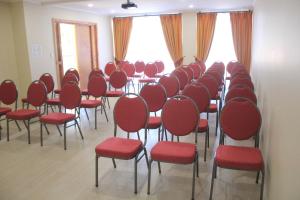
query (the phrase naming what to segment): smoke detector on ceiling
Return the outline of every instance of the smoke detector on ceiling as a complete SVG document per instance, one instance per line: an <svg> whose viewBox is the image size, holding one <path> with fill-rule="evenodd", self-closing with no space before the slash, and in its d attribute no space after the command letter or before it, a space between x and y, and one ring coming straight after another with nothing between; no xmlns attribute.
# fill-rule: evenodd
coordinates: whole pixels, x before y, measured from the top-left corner
<svg viewBox="0 0 300 200"><path fill-rule="evenodd" d="M137 8L137 4L136 4L132 2L129 1L131 0L127 0L127 3L122 4L121 7L124 9L132 9Z"/></svg>

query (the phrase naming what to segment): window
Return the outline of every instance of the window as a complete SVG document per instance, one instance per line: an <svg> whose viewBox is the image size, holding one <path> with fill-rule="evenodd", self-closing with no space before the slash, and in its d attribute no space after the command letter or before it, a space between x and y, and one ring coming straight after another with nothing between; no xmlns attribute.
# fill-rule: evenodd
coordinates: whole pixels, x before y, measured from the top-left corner
<svg viewBox="0 0 300 200"><path fill-rule="evenodd" d="M207 68L211 66L214 62L218 61L222 61L226 65L229 61L237 59L235 53L233 44L232 33L230 18L230 17L229 13L219 13L217 16L216 25L213 39L211 47L208 58L206 62L206 64Z"/></svg>
<svg viewBox="0 0 300 200"><path fill-rule="evenodd" d="M152 62L159 60L163 61L165 66L165 73L171 72L175 68L166 45L160 20L159 16L148 16L146 17L133 17L133 23L132 30L129 43L127 54L125 59L133 63L138 60L144 61L145 63Z"/></svg>

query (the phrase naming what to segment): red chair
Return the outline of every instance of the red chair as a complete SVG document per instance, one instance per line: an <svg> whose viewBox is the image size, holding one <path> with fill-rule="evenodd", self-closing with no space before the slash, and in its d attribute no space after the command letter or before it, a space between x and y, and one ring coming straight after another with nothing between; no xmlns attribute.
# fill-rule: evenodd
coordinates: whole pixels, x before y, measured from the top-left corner
<svg viewBox="0 0 300 200"><path fill-rule="evenodd" d="M100 69L91 69L93 70L89 73L89 77L88 80L89 80L94 77L97 76L104 76L104 74L102 70ZM87 100L89 98L88 89L85 89L81 91L81 94L87 96Z"/></svg>
<svg viewBox="0 0 300 200"><path fill-rule="evenodd" d="M235 78L234 78L230 81L229 90L235 85L240 84L246 85L254 91L254 86L251 80L252 79L245 78L241 78L237 77Z"/></svg>
<svg viewBox="0 0 300 200"><path fill-rule="evenodd" d="M193 101L193 100L188 97L182 96L175 96L167 101L164 106L162 110L162 119L163 127L173 135L178 136L184 136L189 134L193 132L197 132L199 121L199 113L197 107ZM195 173L197 170L197 177L198 175L198 156L197 149L195 144L179 142L165 141L160 141L152 148L150 153L151 157L149 165L148 178L148 194L150 194L151 176L151 165L153 161L158 161L159 173L161 172L160 162L172 163L177 164L193 164L193 174L192 195L192 199L194 199L195 181Z"/></svg>
<svg viewBox="0 0 300 200"><path fill-rule="evenodd" d="M179 81L177 77L175 75L171 75L169 76L165 75L163 76L159 79L159 83L165 88L166 92L168 98L172 97L178 94L180 89Z"/></svg>
<svg viewBox="0 0 300 200"><path fill-rule="evenodd" d="M79 113L77 111L79 108L81 101L81 93L79 87L74 83L66 83L63 87L60 94L59 99L61 104L65 109L65 113L61 112L53 112L49 114L41 116L40 119L40 132L41 146L43 146L43 130L42 126L44 125L47 131L47 129L46 124L50 124L55 125L59 131L59 132L61 136L61 132L59 128L59 125L64 125L63 129L65 130L63 131L64 137L64 150L66 150L66 128L70 127L71 126L77 125L79 131L82 139L83 139L83 136L79 125L77 120L79 117L75 114ZM73 112L75 113L66 113L66 109L75 111ZM67 126L67 123L73 121L74 121L74 124Z"/></svg>
<svg viewBox="0 0 300 200"><path fill-rule="evenodd" d="M186 65L184 67L183 65L180 69L184 70L188 76L188 84L192 82L194 79L194 73L192 68Z"/></svg>
<svg viewBox="0 0 300 200"><path fill-rule="evenodd" d="M74 68L72 68L68 69L65 73L65 75L70 74L74 74L79 82L80 78L80 76L78 70Z"/></svg>
<svg viewBox="0 0 300 200"><path fill-rule="evenodd" d="M146 76L138 80L139 84L139 86L138 90L140 90L141 86L142 85L147 83L151 83L156 81L155 77L158 72L158 71L157 67L155 63L147 63L145 67L144 74Z"/></svg>
<svg viewBox="0 0 300 200"><path fill-rule="evenodd" d="M202 74L201 75L201 70L200 66L196 63L191 63L190 65L189 63L189 67L191 67L193 71L194 79L196 80L200 78Z"/></svg>
<svg viewBox="0 0 300 200"><path fill-rule="evenodd" d="M183 90L184 88L188 83L189 79L187 73L183 70L179 68L179 69L174 70L171 74L176 76L178 79L180 87L180 90Z"/></svg>
<svg viewBox="0 0 300 200"><path fill-rule="evenodd" d="M102 99L98 99L96 98L101 98L105 96L107 88L106 82L104 77L99 75L96 75L89 79L88 86L88 94L93 97L95 98L93 99L91 99L81 100L80 108L84 108L88 119L89 119L88 115L86 111L87 108L92 109L92 108L95 109L95 129L97 129L97 110L99 106L101 107L101 111L103 110L107 121L108 123L108 119L106 111L104 101L103 103Z"/></svg>
<svg viewBox="0 0 300 200"><path fill-rule="evenodd" d="M208 89L202 84L198 84L196 85L187 85L184 89L182 93L182 95L189 97L194 101L198 108L199 112L199 113L206 112L208 107L209 107L210 101L210 97ZM195 135L195 143L197 143L197 133L205 133L205 138L204 157L204 161L206 161L207 149L209 146L209 129L208 120L206 119L201 119L201 116L200 118L198 128L198 130Z"/></svg>
<svg viewBox="0 0 300 200"><path fill-rule="evenodd" d="M157 111L161 110L167 99L167 95L165 89L161 84L157 83L149 83L144 86L143 87L140 92L140 96L143 97L146 102L148 106L149 112L154 112L155 116L150 116L147 125L146 129L158 129L158 141L160 141L160 136L162 121L161 122L161 117L156 115Z"/></svg>
<svg viewBox="0 0 300 200"><path fill-rule="evenodd" d="M222 132L220 138L220 145L217 149L215 155L213 167L211 186L210 195L210 200L212 199L214 180L216 177L217 167L228 169L254 171L258 172L257 175L256 183L258 183L259 173L261 170L262 174L262 178L260 198L262 200L263 198L264 176L264 163L261 151L257 148L258 144L256 141L255 147L249 147L228 145L224 145L224 134L235 140L239 141L246 140L254 136L258 139L258 136L261 124L261 116L259 111L255 104L249 100L242 98L235 98L228 102L223 108L220 118L220 124Z"/></svg>
<svg viewBox="0 0 300 200"><path fill-rule="evenodd" d="M142 76L143 71L144 73L145 67L145 63L142 61L136 61L134 65L135 66L135 70L136 74L135 73L134 77L141 78Z"/></svg>
<svg viewBox="0 0 300 200"><path fill-rule="evenodd" d="M106 81L109 81L109 78L113 72L117 69L115 64L112 62L108 62L105 66L104 71L107 76L106 79Z"/></svg>
<svg viewBox="0 0 300 200"><path fill-rule="evenodd" d="M65 85L64 84L68 83L69 82L76 82L74 83L79 84L79 78L78 80L77 76L75 72L69 72L65 74L61 82L61 88ZM56 89L54 91L55 94L60 94L61 89Z"/></svg>
<svg viewBox="0 0 300 200"><path fill-rule="evenodd" d="M204 84L207 88L209 92L211 98L213 97L217 97L218 95L218 85L217 81L213 77L209 75L205 75L200 79L196 82ZM218 126L219 122L219 116L218 103L216 99L216 104L214 103L210 103L210 104L207 111L207 119L209 119L209 113L216 113L216 120L215 131L215 135L217 135Z"/></svg>
<svg viewBox="0 0 300 200"><path fill-rule="evenodd" d="M135 88L133 79L135 74L135 69L134 64L130 63L122 63L124 64L120 65L122 70L126 73L127 77L127 88L129 92L130 88L130 83L133 87L134 91L135 94Z"/></svg>
<svg viewBox="0 0 300 200"><path fill-rule="evenodd" d="M27 109L17 109L17 110L6 113L7 129L7 141L9 141L9 122L12 120L18 120L23 121L28 133L28 144L32 143L31 142L30 137L30 124L31 124L30 120L34 118L39 117L41 114L41 108L44 104L46 102L47 96L47 90L45 85L42 81L38 80L31 83L27 91L27 99L28 103L27 105ZM29 109L29 105L31 105L38 109Z"/></svg>
<svg viewBox="0 0 300 200"><path fill-rule="evenodd" d="M17 104L18 94L15 83L11 80L5 80L1 83L0 87L0 121L1 121L5 119L1 119L1 117L6 115L7 113L12 111L11 105L14 104L16 105L14 107L16 111L17 109ZM20 132L22 130L17 122L17 121L15 121ZM2 137L1 135L2 129L1 125L0 124L0 141ZM1 106L1 103L5 105L6 106Z"/></svg>
<svg viewBox="0 0 300 200"><path fill-rule="evenodd" d="M140 140L124 138L117 137L117 127L128 133L138 132L143 129L146 130L149 114L146 102L143 99L143 98L135 94L128 94L119 98L115 105L114 110L114 137L111 137L98 144L95 149L96 157L95 168L96 166L95 183L96 187L98 187L98 158L103 157L112 158L115 169L116 167L115 159L130 160L134 158L134 192L137 193L137 165L143 156L145 156L148 167L148 160L147 153L146 149L144 145ZM147 138L147 130L145 133L145 142ZM143 151L144 153L140 155Z"/></svg>
<svg viewBox="0 0 300 200"><path fill-rule="evenodd" d="M242 97L246 98L250 100L256 105L257 103L257 99L255 93L248 87L237 87L230 89L227 94L225 98L225 103L226 103L230 100L237 97ZM238 84L237 86L239 86Z"/></svg>
<svg viewBox="0 0 300 200"><path fill-rule="evenodd" d="M195 58L195 63L196 63L200 66L201 72L200 77L204 74L206 70L206 66L204 62L201 60L200 61L197 57L193 57Z"/></svg>
<svg viewBox="0 0 300 200"><path fill-rule="evenodd" d="M163 62L161 61L155 61L155 62L157 69L157 75L156 73L155 77L160 78L161 77L163 72L164 72L165 67Z"/></svg>

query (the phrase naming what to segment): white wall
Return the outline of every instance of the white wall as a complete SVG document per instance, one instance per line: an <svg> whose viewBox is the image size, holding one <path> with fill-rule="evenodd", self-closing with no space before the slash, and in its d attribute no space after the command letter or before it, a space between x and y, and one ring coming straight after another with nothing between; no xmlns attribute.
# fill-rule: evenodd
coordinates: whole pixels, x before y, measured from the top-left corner
<svg viewBox="0 0 300 200"><path fill-rule="evenodd" d="M197 38L197 13L193 12L189 12L191 13L183 13L182 16L182 25L183 35L182 33L183 41L183 55L185 56L184 60L184 64L188 64L192 62L194 62L194 56L196 56L197 52L196 42Z"/></svg>
<svg viewBox="0 0 300 200"><path fill-rule="evenodd" d="M29 3L25 3L24 7L27 37L29 51L30 63L32 74L32 79L38 79L42 73L48 72L52 74L54 78L58 77L58 72L56 71L55 60L54 41L52 25L52 18L60 19L80 21L97 23L98 33L98 44L100 67L102 68L108 61L112 61L113 57L112 52L112 38L110 21L110 17L103 17L96 15L88 13L70 10L65 9L56 7L48 6L42 6L38 4ZM42 50L41 54L37 55L33 54L32 49L36 45L40 46Z"/></svg>
<svg viewBox="0 0 300 200"><path fill-rule="evenodd" d="M252 68L251 72L254 80L259 101L259 106L262 113L263 124L261 134L262 139L261 141L267 173L266 188L266 199L273 200L281 200L285 199L292 200L300 200L300 152L299 148L300 134L299 128L300 98L300 58L299 54L300 50L300 11L300 0L256 0L254 10L253 43L252 56Z"/></svg>

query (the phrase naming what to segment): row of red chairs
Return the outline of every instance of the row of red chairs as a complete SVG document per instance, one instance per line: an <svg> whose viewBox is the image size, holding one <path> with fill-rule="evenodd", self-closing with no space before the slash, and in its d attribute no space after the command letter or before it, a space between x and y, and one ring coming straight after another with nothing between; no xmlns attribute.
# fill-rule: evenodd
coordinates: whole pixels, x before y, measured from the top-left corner
<svg viewBox="0 0 300 200"><path fill-rule="evenodd" d="M259 148L259 133L261 125L261 115L259 110L256 105L257 103L257 99L254 90L254 86L248 73L245 69L244 66L237 62L230 62L227 67L227 70L230 76L226 76L230 83L228 91L225 98L225 105L222 110L220 116L220 123L221 131L219 145L216 150L213 165L210 195L209 199L212 200L214 180L217 176L217 167L221 168L237 170L253 171L257 172L256 183L258 183L260 171L262 173L262 177L260 193L260 199L263 200L264 180L264 163L262 154ZM255 140L254 147L249 147L225 144L225 135L236 141L248 140L254 137Z"/></svg>

